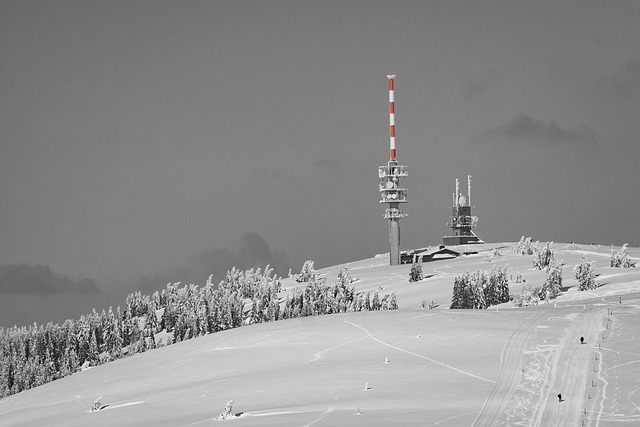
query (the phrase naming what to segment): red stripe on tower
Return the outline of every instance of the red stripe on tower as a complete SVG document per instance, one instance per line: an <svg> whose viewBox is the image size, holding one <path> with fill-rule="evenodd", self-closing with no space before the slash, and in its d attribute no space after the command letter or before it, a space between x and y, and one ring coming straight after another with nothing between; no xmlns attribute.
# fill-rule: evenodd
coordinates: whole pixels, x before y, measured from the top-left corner
<svg viewBox="0 0 640 427"><path fill-rule="evenodd" d="M396 160L395 134L395 119L394 96L394 85L395 75L387 75L389 83L389 109L390 131L390 160Z"/></svg>

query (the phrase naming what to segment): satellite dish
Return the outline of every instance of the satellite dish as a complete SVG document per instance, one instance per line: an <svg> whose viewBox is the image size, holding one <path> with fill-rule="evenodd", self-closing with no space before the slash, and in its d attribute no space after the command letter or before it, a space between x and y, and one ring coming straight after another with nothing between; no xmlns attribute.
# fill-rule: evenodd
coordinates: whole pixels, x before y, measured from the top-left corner
<svg viewBox="0 0 640 427"><path fill-rule="evenodd" d="M478 218L477 216L474 216L473 215L472 220L474 224L478 222Z"/></svg>
<svg viewBox="0 0 640 427"><path fill-rule="evenodd" d="M386 186L388 189L392 189L394 187L394 183L392 181L388 181L386 182Z"/></svg>
<svg viewBox="0 0 640 427"><path fill-rule="evenodd" d="M466 205L466 201L467 201L466 197L463 195L462 194L459 198L459 205L464 205L462 206Z"/></svg>

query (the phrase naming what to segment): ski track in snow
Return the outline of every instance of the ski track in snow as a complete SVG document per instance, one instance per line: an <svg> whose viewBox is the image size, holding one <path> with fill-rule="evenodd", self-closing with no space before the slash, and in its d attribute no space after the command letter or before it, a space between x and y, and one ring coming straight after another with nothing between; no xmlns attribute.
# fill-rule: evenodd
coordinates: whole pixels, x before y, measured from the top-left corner
<svg viewBox="0 0 640 427"><path fill-rule="evenodd" d="M444 422L452 420L458 418L466 416L472 414L479 412L477 411L472 411L466 413L453 416L442 419L434 423L426 425L425 427L435 426L439 425Z"/></svg>
<svg viewBox="0 0 640 427"><path fill-rule="evenodd" d="M308 364L316 361L320 359L327 353L330 351L335 349L361 340L363 338L359 338L352 340L330 347L313 354L313 359L312 359L308 361L304 364Z"/></svg>
<svg viewBox="0 0 640 427"><path fill-rule="evenodd" d="M492 383L496 383L496 381L484 378L479 376L462 370L430 358L407 350L398 347L380 340L372 335L367 329L349 321L345 319L345 322L351 325L360 329L366 333L368 337L381 344L396 350L402 352L415 356L447 368L468 376L488 382Z"/></svg>
<svg viewBox="0 0 640 427"><path fill-rule="evenodd" d="M330 407L328 408L320 414L321 415L310 423L304 425L303 427L309 427L315 424L323 419L333 411L333 407Z"/></svg>

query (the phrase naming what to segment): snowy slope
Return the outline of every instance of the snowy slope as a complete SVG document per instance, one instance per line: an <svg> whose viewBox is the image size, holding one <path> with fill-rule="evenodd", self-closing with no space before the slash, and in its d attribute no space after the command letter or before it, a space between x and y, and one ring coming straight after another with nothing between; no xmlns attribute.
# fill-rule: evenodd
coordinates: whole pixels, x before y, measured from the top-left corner
<svg viewBox="0 0 640 427"><path fill-rule="evenodd" d="M640 321L640 269L611 269L605 256L594 257L601 287L591 292L577 292L571 269L586 250L605 255L611 248L556 244L556 259L564 259L563 285L570 287L555 303L515 309L510 302L487 310L448 310L454 276L467 270L490 269L491 265L509 263L509 273L521 272L529 285L539 285L545 274L532 269L531 257L512 254L509 244L477 247L483 251L503 245L502 256L486 262L483 253L423 265L424 274L434 276L417 283L408 283L409 266L384 266L384 259L374 258L349 264L357 290L379 290L383 293L397 292L400 311L354 313L298 319L255 325L213 334L109 363L7 398L0 400L0 425L100 426L183 425L290 426L399 425L446 426L477 425L581 425L618 425L618 421L639 422L640 388L637 383L640 355L637 332ZM224 422L215 420L231 398L238 418ZM437 299L441 305L433 310L418 308L423 300ZM92 404L100 395L106 408L99 412L89 412ZM332 283L338 270L337 266L319 271ZM289 278L284 285L289 291L298 285ZM564 401L559 403L556 394L563 394ZM511 288L516 294L521 284ZM581 335L587 344L578 343Z"/></svg>

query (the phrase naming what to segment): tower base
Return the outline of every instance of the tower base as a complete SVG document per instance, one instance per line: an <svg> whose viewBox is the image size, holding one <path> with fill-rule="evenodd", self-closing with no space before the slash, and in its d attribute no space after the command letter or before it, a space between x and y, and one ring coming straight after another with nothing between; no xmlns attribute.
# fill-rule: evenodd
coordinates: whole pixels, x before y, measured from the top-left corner
<svg viewBox="0 0 640 427"><path fill-rule="evenodd" d="M478 236L474 235L456 235L452 236L443 236L443 244L446 246L454 245L475 244L484 243Z"/></svg>

